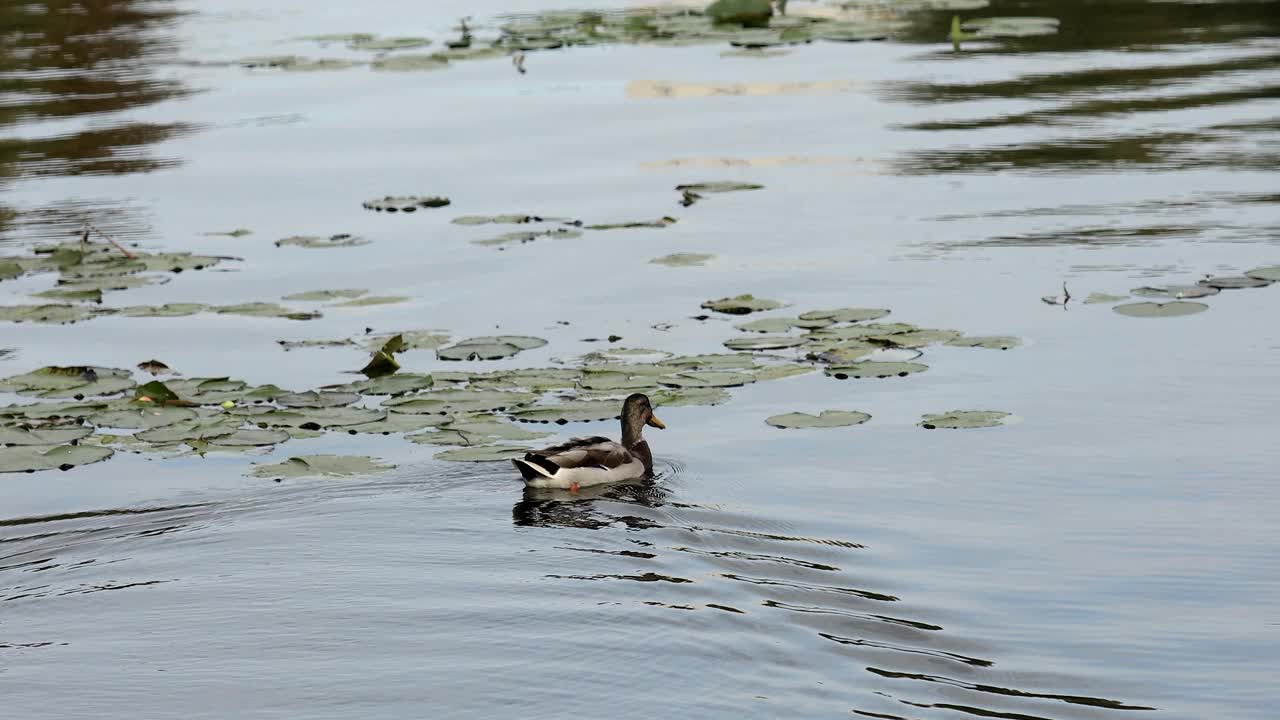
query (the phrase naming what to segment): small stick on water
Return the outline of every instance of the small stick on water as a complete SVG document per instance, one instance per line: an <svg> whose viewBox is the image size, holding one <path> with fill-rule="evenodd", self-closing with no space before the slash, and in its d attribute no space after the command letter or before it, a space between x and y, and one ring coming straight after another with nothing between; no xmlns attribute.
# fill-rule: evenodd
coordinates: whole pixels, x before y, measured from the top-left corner
<svg viewBox="0 0 1280 720"><path fill-rule="evenodd" d="M513 64L520 74L526 74L527 70L524 66L525 56L522 51L518 51L512 55L512 60Z"/></svg>
<svg viewBox="0 0 1280 720"><path fill-rule="evenodd" d="M85 229L82 234L81 240L82 244L87 243L89 235L89 231L92 230L116 248L128 259L135 259L136 256L103 231L90 223L85 222Z"/></svg>

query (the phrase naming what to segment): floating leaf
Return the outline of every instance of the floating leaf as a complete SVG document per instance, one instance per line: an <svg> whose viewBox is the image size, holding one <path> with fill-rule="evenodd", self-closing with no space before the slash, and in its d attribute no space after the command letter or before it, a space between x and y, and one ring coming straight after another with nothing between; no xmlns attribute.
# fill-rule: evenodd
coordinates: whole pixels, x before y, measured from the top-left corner
<svg viewBox="0 0 1280 720"><path fill-rule="evenodd" d="M864 361L842 366L835 366L827 368L825 372L829 376L839 379L904 377L911 374L927 370L928 366L919 363L905 362L888 362Z"/></svg>
<svg viewBox="0 0 1280 720"><path fill-rule="evenodd" d="M755 361L750 355L734 354L707 354L692 356L680 356L661 361L657 364L663 366L708 369L743 369L755 367Z"/></svg>
<svg viewBox="0 0 1280 720"><path fill-rule="evenodd" d="M0 446L6 446L57 445L77 441L94 433L94 427L55 428L51 429L31 429L20 427L0 427Z"/></svg>
<svg viewBox="0 0 1280 720"><path fill-rule="evenodd" d="M484 246L500 246L515 243L525 244L544 238L554 238L565 239L581 237L582 231L572 228L554 228L549 230L537 231L525 231L506 233L493 238L472 241L473 244Z"/></svg>
<svg viewBox="0 0 1280 720"><path fill-rule="evenodd" d="M523 456L530 449L523 447L504 445L491 445L480 447L467 447L448 450L435 454L434 458L438 460L458 462L478 462L503 461Z"/></svg>
<svg viewBox="0 0 1280 720"><path fill-rule="evenodd" d="M389 38L357 37L349 41L347 45L351 50L374 51L390 51L425 47L431 44L431 40L423 37L401 37Z"/></svg>
<svg viewBox="0 0 1280 720"><path fill-rule="evenodd" d="M1085 304L1107 304L1122 301L1128 299L1128 296L1113 295L1099 292L1091 292L1087 298L1082 302Z"/></svg>
<svg viewBox="0 0 1280 720"><path fill-rule="evenodd" d="M1136 296L1166 299L1189 299L1216 295L1220 292L1219 288L1201 285L1171 285L1160 287L1145 286L1133 289L1131 293Z"/></svg>
<svg viewBox="0 0 1280 720"><path fill-rule="evenodd" d="M12 279L19 277L25 273L24 267L15 262L6 260L0 262L0 281Z"/></svg>
<svg viewBox="0 0 1280 720"><path fill-rule="evenodd" d="M1020 338L1009 336L962 336L949 339L943 343L950 346L1004 350L1013 348L1021 344Z"/></svg>
<svg viewBox="0 0 1280 720"><path fill-rule="evenodd" d="M1271 266L1269 267L1261 267L1252 269L1246 272L1245 275L1252 278L1274 282L1280 282L1280 266Z"/></svg>
<svg viewBox="0 0 1280 720"><path fill-rule="evenodd" d="M791 318L763 318L743 323L735 324L734 328L747 332L772 333L786 333L796 326L795 324L796 320ZM821 321L829 324L829 321Z"/></svg>
<svg viewBox="0 0 1280 720"><path fill-rule="evenodd" d="M780 335L763 335L763 336L736 338L728 340L723 343L726 347L735 350L749 351L772 350L790 348L806 344L806 339L801 337Z"/></svg>
<svg viewBox="0 0 1280 720"><path fill-rule="evenodd" d="M746 191L764 189L763 185L749 183L728 181L708 182L679 185L674 189L679 192L704 193L721 193L739 191Z"/></svg>
<svg viewBox="0 0 1280 720"><path fill-rule="evenodd" d="M297 349L304 349L311 348L316 349L323 348L352 347L357 346L355 342L349 339L326 340L324 339L307 339L305 340L278 340L277 343L286 351Z"/></svg>
<svg viewBox="0 0 1280 720"><path fill-rule="evenodd" d="M47 450L42 446L25 446L0 448L0 473L9 472L30 472L55 469L68 470L74 467L93 463L108 459L115 453L109 448L91 446L83 445L60 445Z"/></svg>
<svg viewBox="0 0 1280 720"><path fill-rule="evenodd" d="M355 247L370 244L369 240L351 234L344 233L327 236L292 236L275 241L276 247L293 246L308 248L332 248Z"/></svg>
<svg viewBox="0 0 1280 720"><path fill-rule="evenodd" d="M489 411L520 407L535 400L537 396L531 393L491 390L455 389L443 389L415 395L390 398L382 404L395 412L415 414L432 413Z"/></svg>
<svg viewBox="0 0 1280 720"><path fill-rule="evenodd" d="M310 302L315 301L327 301L339 299L351 299L358 298L368 293L368 290L362 289L338 289L334 290L321 290L296 293L281 298L286 301Z"/></svg>
<svg viewBox="0 0 1280 720"><path fill-rule="evenodd" d="M374 474L394 469L395 465L383 464L370 457L360 456L314 455L292 457L283 462L271 465L255 465L250 474L262 478L292 478L310 476L345 477Z"/></svg>
<svg viewBox="0 0 1280 720"><path fill-rule="evenodd" d="M583 388L594 390L643 390L656 387L655 377L651 376L633 376L626 373L616 372L592 372L584 375L578 384Z"/></svg>
<svg viewBox="0 0 1280 720"><path fill-rule="evenodd" d="M702 308L726 314L743 315L755 312L771 310L783 307L782 303L772 300L755 297L749 294L707 301L701 304Z"/></svg>
<svg viewBox="0 0 1280 720"><path fill-rule="evenodd" d="M689 267L705 265L709 261L715 258L715 255L709 254L680 252L671 254L650 260L649 263L664 265L670 267Z"/></svg>
<svg viewBox="0 0 1280 720"><path fill-rule="evenodd" d="M212 438L208 442L211 446L226 447L252 447L272 445L287 441L291 437L289 433L281 430L257 429L241 429L230 434Z"/></svg>
<svg viewBox="0 0 1280 720"><path fill-rule="evenodd" d="M216 231L202 233L206 236L222 236L236 238L251 235L253 231L243 228L237 228L231 231L220 232Z"/></svg>
<svg viewBox="0 0 1280 720"><path fill-rule="evenodd" d="M460 361L471 360L494 360L512 356L523 350L546 346L546 341L540 338L525 336L493 336L466 339L454 345L437 350L437 357L442 360Z"/></svg>
<svg viewBox="0 0 1280 720"><path fill-rule="evenodd" d="M1208 309L1208 305L1202 303L1181 301L1164 303L1143 302L1118 305L1112 308L1117 313L1132 317L1152 318L1175 317L1196 314Z"/></svg>
<svg viewBox="0 0 1280 720"><path fill-rule="evenodd" d="M369 296L334 304L329 306L335 308L376 306L402 303L413 299L406 296Z"/></svg>
<svg viewBox="0 0 1280 720"><path fill-rule="evenodd" d="M175 303L156 306L139 306L122 308L118 311L119 315L127 317L180 317L193 315L209 309L207 305L192 303Z"/></svg>
<svg viewBox="0 0 1280 720"><path fill-rule="evenodd" d="M135 433L134 438L150 443L181 443L191 441L209 441L215 438L232 434L240 428L243 418L229 415L216 415L218 416L199 418L173 423Z"/></svg>
<svg viewBox="0 0 1280 720"><path fill-rule="evenodd" d="M800 320L826 320L837 323L842 322L859 322L877 320L890 314L890 310L879 308L841 308L830 310L818 310L806 312L798 316Z"/></svg>
<svg viewBox="0 0 1280 720"><path fill-rule="evenodd" d="M1246 275L1240 276L1226 276L1212 277L1198 282L1199 286L1221 289L1246 289L1264 287L1271 284L1272 281Z"/></svg>
<svg viewBox="0 0 1280 720"><path fill-rule="evenodd" d="M707 7L705 11L706 15L721 23L732 23L750 27L767 25L773 13L773 9L770 0L716 0Z"/></svg>
<svg viewBox="0 0 1280 720"><path fill-rule="evenodd" d="M960 337L960 333L950 330L920 329L901 333L871 336L868 340L897 347L916 348L949 341Z"/></svg>
<svg viewBox="0 0 1280 720"><path fill-rule="evenodd" d="M436 427L449 424L454 420L451 416L443 415L419 415L395 413L390 413L384 418L373 422L344 426L342 430L349 433L378 434L417 432L430 427Z"/></svg>
<svg viewBox="0 0 1280 720"><path fill-rule="evenodd" d="M701 387L697 388L663 389L649 395L654 406L670 407L689 406L707 406L720 404L729 400L732 396L725 389L717 387Z"/></svg>
<svg viewBox="0 0 1280 720"><path fill-rule="evenodd" d="M976 34L978 38L1018 38L1057 34L1060 23L1058 19L1049 17L991 17L970 20L962 23L961 28L965 31Z"/></svg>
<svg viewBox="0 0 1280 720"><path fill-rule="evenodd" d="M395 359L393 355L381 350L374 352L371 358L366 365L359 370L360 373L371 379L392 375L399 370L401 366Z"/></svg>
<svg viewBox="0 0 1280 720"><path fill-rule="evenodd" d="M409 54L405 55L396 55L375 60L370 67L376 71L401 72L419 72L441 70L448 68L450 63L447 57L437 54L426 55L422 54Z"/></svg>
<svg viewBox="0 0 1280 720"><path fill-rule="evenodd" d="M33 297L37 297L60 300L101 303L103 292L101 288L92 288L67 287L63 288L57 288L33 294Z"/></svg>
<svg viewBox="0 0 1280 720"><path fill-rule="evenodd" d="M274 410L252 416L248 419L260 426L310 429L331 428L339 428L375 422L388 416L385 410L357 407L331 407L323 408L296 410Z"/></svg>
<svg viewBox="0 0 1280 720"><path fill-rule="evenodd" d="M0 391L14 392L28 394L42 394L72 391L66 397L79 393L87 395L96 393L80 390L85 388L98 387L98 383L109 380L114 382L111 386L117 388L112 392L119 392L121 387L125 388L132 387L131 373L127 370L94 366L47 366L28 373L13 376L0 380Z"/></svg>
<svg viewBox="0 0 1280 720"><path fill-rule="evenodd" d="M953 410L945 413L924 415L919 425L926 429L959 429L993 427L1002 425L1005 418L1009 417L1010 413L1000 411L980 410Z"/></svg>
<svg viewBox="0 0 1280 720"><path fill-rule="evenodd" d="M761 382L775 380L809 373L814 371L816 368L810 365L771 365L756 370L753 374L757 382Z"/></svg>
<svg viewBox="0 0 1280 720"><path fill-rule="evenodd" d="M568 422L579 422L614 419L620 415L621 405L617 400L601 400L597 401L581 401L566 403L556 406L537 407L516 411L509 414L518 421L564 424Z"/></svg>
<svg viewBox="0 0 1280 720"><path fill-rule="evenodd" d="M870 323L856 325L820 328L812 331L807 336L814 342L833 341L861 340L876 337L881 338L914 331L918 329L913 325L902 323Z"/></svg>
<svg viewBox="0 0 1280 720"><path fill-rule="evenodd" d="M66 324L80 321L101 313L97 310L81 306L61 304L50 304L48 305L27 306L21 305L0 307L0 321L5 321L18 323L27 322L46 324Z"/></svg>
<svg viewBox="0 0 1280 720"><path fill-rule="evenodd" d="M515 214L506 214L493 216L463 216L455 218L450 222L460 225L513 224L555 222L572 225L582 224L567 218L545 217L535 215Z"/></svg>
<svg viewBox="0 0 1280 720"><path fill-rule="evenodd" d="M86 420L99 428L132 429L151 429L174 424L183 421L193 420L198 417L195 411L187 408L147 404L135 404L127 408L111 410L90 415Z"/></svg>
<svg viewBox="0 0 1280 720"><path fill-rule="evenodd" d="M866 422L872 417L868 414L856 411L825 410L816 416L804 413L795 412L772 416L766 419L766 423L772 426L785 429L800 428L823 428L842 427L858 425Z"/></svg>
<svg viewBox="0 0 1280 720"><path fill-rule="evenodd" d="M434 383L433 376L429 374L399 373L383 377L378 377L352 384L348 388L363 395L400 395L406 393L431 388Z"/></svg>
<svg viewBox="0 0 1280 720"><path fill-rule="evenodd" d="M413 212L421 208L436 208L450 205L450 200L444 197L426 196L386 196L379 199L370 200L363 203L363 208L383 212Z"/></svg>
<svg viewBox="0 0 1280 720"><path fill-rule="evenodd" d="M345 392L325 392L308 391L300 393L286 393L276 397L276 402L282 406L294 408L322 408L347 406L360 400L360 394Z"/></svg>
<svg viewBox="0 0 1280 720"><path fill-rule="evenodd" d="M597 231L623 229L652 228L664 228L677 222L677 219L667 216L651 221L639 221L612 223L586 225L583 229Z"/></svg>
<svg viewBox="0 0 1280 720"><path fill-rule="evenodd" d="M437 331L404 331L393 335L385 334L370 336L366 344L371 350L383 347L387 341L396 336L400 337L402 350L421 349L435 349L448 343L450 337L446 334L441 334Z"/></svg>
<svg viewBox="0 0 1280 720"><path fill-rule="evenodd" d="M321 317L321 313L314 311L306 312L294 311L274 303L256 302L227 306L221 306L212 308L217 314L228 314L252 317L284 318L292 320L312 320Z"/></svg>
<svg viewBox="0 0 1280 720"><path fill-rule="evenodd" d="M698 371L660 378L658 383L670 387L685 388L734 387L756 382L756 376L752 374L718 371Z"/></svg>

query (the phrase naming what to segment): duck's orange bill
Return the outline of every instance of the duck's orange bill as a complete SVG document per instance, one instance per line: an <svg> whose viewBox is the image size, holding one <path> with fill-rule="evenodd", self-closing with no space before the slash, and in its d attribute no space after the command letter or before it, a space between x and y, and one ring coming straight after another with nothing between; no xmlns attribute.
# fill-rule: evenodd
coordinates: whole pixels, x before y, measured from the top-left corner
<svg viewBox="0 0 1280 720"><path fill-rule="evenodd" d="M647 420L646 424L659 429L666 429L665 424L661 421L654 415L651 414Z"/></svg>

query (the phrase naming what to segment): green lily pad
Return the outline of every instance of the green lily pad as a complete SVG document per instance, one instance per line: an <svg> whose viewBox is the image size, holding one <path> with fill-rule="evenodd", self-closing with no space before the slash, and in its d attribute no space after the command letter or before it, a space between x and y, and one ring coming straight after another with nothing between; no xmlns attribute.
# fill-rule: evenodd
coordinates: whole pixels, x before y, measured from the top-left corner
<svg viewBox="0 0 1280 720"><path fill-rule="evenodd" d="M773 310L783 307L783 304L777 301L755 297L749 294L707 301L701 304L702 308L726 314L743 315L755 312Z"/></svg>
<svg viewBox="0 0 1280 720"><path fill-rule="evenodd" d="M355 347L356 343L349 339L307 339L303 340L277 340L276 342L286 351L301 349L314 349L348 347Z"/></svg>
<svg viewBox="0 0 1280 720"><path fill-rule="evenodd" d="M1119 305L1112 308L1117 313L1131 317L1150 318L1176 317L1196 314L1206 310L1210 307L1203 303L1179 301L1164 303L1142 302Z"/></svg>
<svg viewBox="0 0 1280 720"><path fill-rule="evenodd" d="M1246 271L1245 275L1252 278L1274 282L1280 282L1280 266L1271 266L1267 267L1259 267Z"/></svg>
<svg viewBox="0 0 1280 720"><path fill-rule="evenodd" d="M993 427L1002 425L1005 418L1009 417L1010 413L1001 411L977 410L953 410L945 413L924 415L919 425L926 429L959 429Z"/></svg>
<svg viewBox="0 0 1280 720"><path fill-rule="evenodd" d="M422 349L436 349L447 344L450 338L447 334L442 334L438 331L403 331L398 333L374 335L369 337L366 343L366 347L371 350L379 349L389 340L397 335L401 337L401 345L403 350Z"/></svg>
<svg viewBox="0 0 1280 720"><path fill-rule="evenodd" d="M654 376L636 376L618 372L591 372L583 375L579 382L580 387L592 390L643 390L657 387Z"/></svg>
<svg viewBox="0 0 1280 720"><path fill-rule="evenodd" d="M376 71L399 72L419 72L441 70L448 68L450 64L447 57L437 54L407 54L405 55L395 55L378 59L371 63L371 68Z"/></svg>
<svg viewBox="0 0 1280 720"><path fill-rule="evenodd" d="M835 323L846 322L860 322L877 320L890 314L890 310L881 308L841 308L829 310L818 310L806 312L799 315L800 320L828 320Z"/></svg>
<svg viewBox="0 0 1280 720"><path fill-rule="evenodd" d="M0 262L0 281L13 279L22 276L25 272L24 268L16 262L5 260Z"/></svg>
<svg viewBox="0 0 1280 720"><path fill-rule="evenodd" d="M329 306L334 308L379 306L406 302L413 299L407 296L370 296L344 302L333 304Z"/></svg>
<svg viewBox="0 0 1280 720"><path fill-rule="evenodd" d="M676 389L664 389L650 394L651 403L656 407L709 406L717 405L728 401L731 397L730 393L722 387L687 387Z"/></svg>
<svg viewBox="0 0 1280 720"><path fill-rule="evenodd" d="M286 301L308 302L317 301L328 301L340 299L355 299L367 294L369 290L361 289L338 289L334 290L321 290L296 293L281 298Z"/></svg>
<svg viewBox="0 0 1280 720"><path fill-rule="evenodd" d="M991 17L970 20L962 23L961 27L964 31L976 34L980 38L1021 38L1057 34L1060 23L1059 19L1048 17Z"/></svg>
<svg viewBox="0 0 1280 720"><path fill-rule="evenodd" d="M830 367L825 370L826 375L839 379L904 377L908 375L927 370L928 366L923 364L910 362L888 362L864 361L847 365Z"/></svg>
<svg viewBox="0 0 1280 720"><path fill-rule="evenodd" d="M681 252L667 255L650 260L649 263L664 265L670 267L689 267L705 265L709 261L715 258L714 254L692 253Z"/></svg>
<svg viewBox="0 0 1280 720"><path fill-rule="evenodd" d="M218 236L236 238L251 235L252 231L245 228L237 228L230 231L217 231L201 233L205 236L217 237Z"/></svg>
<svg viewBox="0 0 1280 720"><path fill-rule="evenodd" d="M191 441L209 441L215 438L230 435L240 429L244 418L229 415L219 415L182 421L139 432L133 435L136 439L155 444L172 443L179 443Z"/></svg>
<svg viewBox="0 0 1280 720"><path fill-rule="evenodd" d="M298 40L315 42L323 44L336 42L349 43L358 41L373 40L376 36L369 33L337 33L333 34L324 34L299 37Z"/></svg>
<svg viewBox="0 0 1280 720"><path fill-rule="evenodd" d="M25 322L44 324L66 324L78 322L102 313L98 310L82 306L62 304L49 304L30 306L21 305L0 307L0 321L20 323Z"/></svg>
<svg viewBox="0 0 1280 720"><path fill-rule="evenodd" d="M775 427L787 429L802 428L823 428L842 427L858 425L866 422L872 417L868 414L856 411L824 410L817 416L805 413L795 412L771 416L764 421L768 424Z"/></svg>
<svg viewBox="0 0 1280 720"><path fill-rule="evenodd" d="M362 37L350 40L347 45L351 50L368 51L390 51L425 47L431 44L431 40L423 37L370 38Z"/></svg>
<svg viewBox="0 0 1280 720"><path fill-rule="evenodd" d="M351 384L347 388L362 395L400 395L410 392L428 389L434 385L434 378L431 374L398 373L393 375L374 378Z"/></svg>
<svg viewBox="0 0 1280 720"><path fill-rule="evenodd" d="M509 371L471 377L470 382L472 388L522 389L538 393L556 389L574 388L583 375L580 371L566 368L534 368Z"/></svg>
<svg viewBox="0 0 1280 720"><path fill-rule="evenodd" d="M756 381L756 376L753 374L722 371L698 371L660 378L658 382L664 386L682 388L735 387L752 383Z"/></svg>
<svg viewBox="0 0 1280 720"><path fill-rule="evenodd" d="M1136 296L1163 299L1188 299L1212 296L1219 294L1220 288L1200 285L1171 285L1159 287L1147 286L1132 289L1131 293ZM1128 298L1119 298L1123 300Z"/></svg>
<svg viewBox="0 0 1280 720"><path fill-rule="evenodd" d="M311 320L322 317L321 313L314 311L294 311L274 303L254 302L228 306L218 306L211 308L215 313L266 318L283 318L293 320Z"/></svg>
<svg viewBox="0 0 1280 720"><path fill-rule="evenodd" d="M292 437L289 433L281 430L261 429L242 429L229 434L208 439L208 443L213 446L226 447L253 447L273 445L287 441Z"/></svg>
<svg viewBox="0 0 1280 720"><path fill-rule="evenodd" d="M1019 346L1021 342L1020 338L1009 336L962 336L949 339L943 343L949 346L1006 350Z"/></svg>
<svg viewBox="0 0 1280 720"><path fill-rule="evenodd" d="M35 297L68 301L77 301L97 303L102 303L103 290L99 288L56 288L32 294Z"/></svg>
<svg viewBox="0 0 1280 720"><path fill-rule="evenodd" d="M1108 304L1127 300L1128 296L1115 295L1098 292L1091 292L1082 303L1087 304Z"/></svg>
<svg viewBox="0 0 1280 720"><path fill-rule="evenodd" d="M381 463L370 457L359 456L315 455L296 456L280 463L269 465L255 465L250 474L262 478L292 478L312 476L339 477L361 476L384 472L395 468L395 465Z"/></svg>
<svg viewBox="0 0 1280 720"><path fill-rule="evenodd" d="M835 42L854 42L875 41L887 39L891 33L890 28L882 25L865 25L849 23L828 23L815 25L812 32L813 39Z"/></svg>
<svg viewBox="0 0 1280 720"><path fill-rule="evenodd" d="M498 440L509 441L517 441L539 439L547 436L551 433L528 430L512 423L486 416L458 416L448 427L451 430L462 433L474 439L481 439L485 442L493 442Z"/></svg>
<svg viewBox="0 0 1280 720"><path fill-rule="evenodd" d="M735 324L734 327L745 332L772 333L785 333L796 327L796 320L792 318L786 318L779 317L775 318L763 318L743 323ZM830 321L819 321L825 323L830 325Z"/></svg>
<svg viewBox="0 0 1280 720"><path fill-rule="evenodd" d="M30 372L5 378L0 381L0 392L13 392L27 394L39 394L86 388L107 380L116 381L116 384L127 383L132 387L131 373L129 370L94 366L47 366Z"/></svg>
<svg viewBox="0 0 1280 720"><path fill-rule="evenodd" d="M809 354L807 358L829 364L840 365L855 363L864 360L879 350L881 346L861 341L851 341L832 346L820 352L814 352Z"/></svg>
<svg viewBox="0 0 1280 720"><path fill-rule="evenodd" d="M655 363L672 357L671 353L660 350L645 348L610 348L590 353L582 358L587 363L602 362L650 362Z"/></svg>
<svg viewBox="0 0 1280 720"><path fill-rule="evenodd" d="M119 315L127 317L181 317L193 315L209 309L207 305L192 303L169 303L158 306L138 306L122 308L118 311Z"/></svg>
<svg viewBox="0 0 1280 720"><path fill-rule="evenodd" d="M522 422L532 422L565 424L569 422L582 422L615 419L620 415L621 405L617 400L600 400L596 401L576 401L554 406L542 406L520 410L510 413L511 417Z"/></svg>
<svg viewBox="0 0 1280 720"><path fill-rule="evenodd" d="M916 326L904 323L868 323L848 326L835 326L816 329L811 331L807 336L813 342L860 340L876 337L882 338L912 332L919 330Z"/></svg>
<svg viewBox="0 0 1280 720"><path fill-rule="evenodd" d="M489 411L516 408L534 401L538 396L531 393L493 390L453 389L442 389L414 395L394 397L384 401L383 405L398 413L420 414Z"/></svg>
<svg viewBox="0 0 1280 720"><path fill-rule="evenodd" d="M93 382L73 387L50 390L40 393L39 397L52 398L74 398L78 399L101 396L118 395L134 388L137 384L129 377L100 377Z"/></svg>
<svg viewBox="0 0 1280 720"><path fill-rule="evenodd" d="M711 354L691 356L680 356L661 361L657 365L672 367L683 368L714 369L748 369L756 366L755 360L750 355L734 354Z"/></svg>
<svg viewBox="0 0 1280 720"><path fill-rule="evenodd" d="M479 462L502 461L522 457L530 449L523 447L504 445L489 445L491 446L455 448L438 453L433 456L437 460L457 462Z"/></svg>
<svg viewBox="0 0 1280 720"><path fill-rule="evenodd" d="M809 365L789 364L787 365L773 365L762 367L752 373L757 381L762 382L776 380L811 373L817 369L813 366Z"/></svg>
<svg viewBox="0 0 1280 720"><path fill-rule="evenodd" d="M327 236L291 236L275 241L276 247L293 246L308 248L332 248L355 247L370 244L369 240L351 234L344 233Z"/></svg>
<svg viewBox="0 0 1280 720"><path fill-rule="evenodd" d="M597 224L585 225L583 229L597 231L623 229L656 228L664 228L677 222L677 219L669 216L664 217L651 221L635 221Z"/></svg>
<svg viewBox="0 0 1280 720"><path fill-rule="evenodd" d="M896 347L914 348L925 347L932 344L942 343L960 337L960 333L952 330L921 329L908 332L873 336L867 339L872 341Z"/></svg>
<svg viewBox="0 0 1280 720"><path fill-rule="evenodd" d="M1247 289L1263 287L1270 285L1272 281L1246 275L1240 276L1219 276L1201 280L1198 284L1203 287L1222 289Z"/></svg>
<svg viewBox="0 0 1280 720"><path fill-rule="evenodd" d="M579 224L567 218L546 217L534 215L520 214L505 214L492 216L480 216L474 215L457 217L452 220L452 224L465 225L508 224L519 224L553 222L558 222L568 224Z"/></svg>
<svg viewBox="0 0 1280 720"><path fill-rule="evenodd" d="M308 391L300 393L287 393L276 397L276 402L284 407L297 408L323 408L347 406L360 400L360 394L348 392L325 392Z"/></svg>
<svg viewBox="0 0 1280 720"><path fill-rule="evenodd" d="M0 446L57 445L77 441L94 433L94 427L55 428L49 429L31 429L20 427L0 427Z"/></svg>
<svg viewBox="0 0 1280 720"><path fill-rule="evenodd" d="M706 15L721 23L732 23L750 27L767 25L773 13L773 9L770 0L716 0L707 7L705 11Z"/></svg>
<svg viewBox="0 0 1280 720"><path fill-rule="evenodd" d="M761 59L785 56L790 54L791 50L771 48L763 46L747 46L721 52L719 57L726 58L750 58Z"/></svg>
<svg viewBox="0 0 1280 720"><path fill-rule="evenodd" d="M95 463L109 458L115 453L110 448L82 445L62 445L47 449L42 446L24 446L0 448L0 473L9 472L30 472L55 469L68 470L73 467Z"/></svg>
<svg viewBox="0 0 1280 720"><path fill-rule="evenodd" d="M478 360L495 360L513 356L521 351L545 346L547 342L540 338L525 336L493 336L466 339L448 347L437 349L437 359L455 361Z"/></svg>
<svg viewBox="0 0 1280 720"><path fill-rule="evenodd" d="M248 419L260 426L309 429L330 428L341 428L375 422L387 417L387 411L378 409L357 407L329 407L292 410L276 410L252 416Z"/></svg>
<svg viewBox="0 0 1280 720"><path fill-rule="evenodd" d="M449 205L451 202L448 198L435 196L386 196L382 198L366 201L362 204L363 208L383 212L398 212L411 213L423 208L436 208Z"/></svg>
<svg viewBox="0 0 1280 720"><path fill-rule="evenodd" d="M111 410L93 414L87 418L89 422L100 428L133 429L151 429L174 424L183 421L189 421L197 418L197 413L189 408L164 406L142 403L136 403L127 408Z"/></svg>
<svg viewBox="0 0 1280 720"><path fill-rule="evenodd" d="M722 343L727 347L734 350L751 351L772 350L790 348L806 344L807 340L801 337L780 335L764 335L753 337L733 338Z"/></svg>
<svg viewBox="0 0 1280 720"><path fill-rule="evenodd" d="M763 189L763 185L749 183L728 181L717 181L677 185L675 190L679 192L706 193L722 193L740 191L747 191Z"/></svg>
<svg viewBox="0 0 1280 720"><path fill-rule="evenodd" d="M540 231L522 231L506 233L493 238L472 241L472 244L483 246L501 246L515 243L524 244L545 238L562 239L569 239L581 237L583 233L578 229L561 227Z"/></svg>
<svg viewBox="0 0 1280 720"><path fill-rule="evenodd" d="M344 426L342 430L349 433L372 434L383 434L417 432L430 427L438 427L450 424L453 420L452 416L442 415L419 415L395 413L389 413L385 418L373 422Z"/></svg>

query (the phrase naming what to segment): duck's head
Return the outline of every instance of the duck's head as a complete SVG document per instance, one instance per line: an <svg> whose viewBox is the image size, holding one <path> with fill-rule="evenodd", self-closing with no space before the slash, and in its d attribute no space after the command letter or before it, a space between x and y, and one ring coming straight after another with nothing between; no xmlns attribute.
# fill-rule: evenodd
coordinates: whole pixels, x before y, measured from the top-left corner
<svg viewBox="0 0 1280 720"><path fill-rule="evenodd" d="M624 444L629 445L640 440L643 427L647 425L660 429L667 427L654 415L650 399L645 395L638 392L627 397L624 403L622 411L622 424Z"/></svg>

